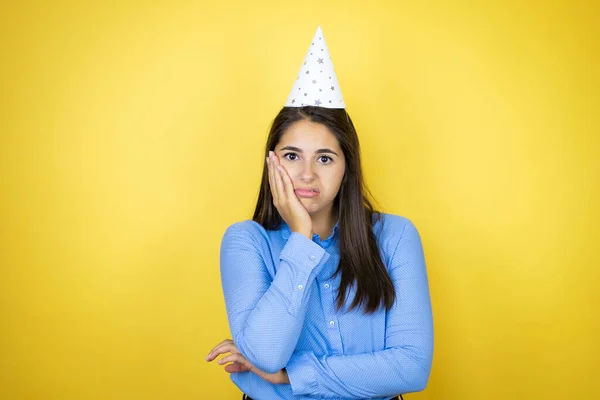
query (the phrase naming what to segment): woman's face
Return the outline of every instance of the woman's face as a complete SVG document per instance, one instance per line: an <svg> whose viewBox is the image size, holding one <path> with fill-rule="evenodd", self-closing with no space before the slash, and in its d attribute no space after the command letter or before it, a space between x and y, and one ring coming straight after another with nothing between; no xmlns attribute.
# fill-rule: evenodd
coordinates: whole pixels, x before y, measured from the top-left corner
<svg viewBox="0 0 600 400"><path fill-rule="evenodd" d="M345 158L337 139L325 125L302 120L292 124L283 135L275 148L275 152L282 166L284 166L292 180L295 192L304 206L311 215L322 214L328 215L332 210L333 202L339 190L345 171Z"/></svg>

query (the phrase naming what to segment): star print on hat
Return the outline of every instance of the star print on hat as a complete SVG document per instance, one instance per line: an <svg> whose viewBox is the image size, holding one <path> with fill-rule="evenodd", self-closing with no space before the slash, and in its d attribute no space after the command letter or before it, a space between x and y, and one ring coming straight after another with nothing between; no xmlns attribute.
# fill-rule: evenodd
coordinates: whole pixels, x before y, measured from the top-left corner
<svg viewBox="0 0 600 400"><path fill-rule="evenodd" d="M287 107L320 106L318 107L344 109L345 105L331 59L320 25L315 34L300 70L299 74L285 105Z"/></svg>

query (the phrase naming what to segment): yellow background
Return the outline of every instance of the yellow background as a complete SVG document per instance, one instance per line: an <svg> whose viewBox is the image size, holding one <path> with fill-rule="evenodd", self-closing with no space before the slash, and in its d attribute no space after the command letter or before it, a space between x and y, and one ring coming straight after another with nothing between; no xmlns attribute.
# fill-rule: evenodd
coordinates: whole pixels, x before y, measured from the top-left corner
<svg viewBox="0 0 600 400"><path fill-rule="evenodd" d="M323 27L349 111L360 133L367 181L385 211L410 217L421 231L427 257L435 321L435 357L428 389L405 398L428 400L546 399L600 399L597 377L600 366L600 220L599 61L600 18L598 2L449 1L328 1L192 2L163 0L151 2L2 2L0 9L0 183L0 317L0 399L239 399L239 392L219 366L203 361L211 346L229 336L218 273L218 251L222 233L231 222L251 217L257 192L268 125L286 99L318 23Z"/></svg>

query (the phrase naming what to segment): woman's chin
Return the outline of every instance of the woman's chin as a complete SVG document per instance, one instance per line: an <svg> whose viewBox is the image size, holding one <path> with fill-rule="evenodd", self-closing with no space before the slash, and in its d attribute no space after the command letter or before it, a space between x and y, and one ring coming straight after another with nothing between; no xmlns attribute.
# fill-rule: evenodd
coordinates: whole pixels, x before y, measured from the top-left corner
<svg viewBox="0 0 600 400"><path fill-rule="evenodd" d="M318 212L320 209L319 204L314 201L313 199L307 198L300 198L300 201L309 214L313 214Z"/></svg>
<svg viewBox="0 0 600 400"><path fill-rule="evenodd" d="M327 209L327 206L324 207L322 204L311 199L300 199L302 204L307 211L311 216L314 216L321 213L326 209Z"/></svg>

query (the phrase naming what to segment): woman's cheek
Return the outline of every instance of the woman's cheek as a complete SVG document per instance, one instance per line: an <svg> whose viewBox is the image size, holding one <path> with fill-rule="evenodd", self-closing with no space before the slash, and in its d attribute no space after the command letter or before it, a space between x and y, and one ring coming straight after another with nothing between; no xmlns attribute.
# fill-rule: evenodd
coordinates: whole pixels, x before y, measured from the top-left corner
<svg viewBox="0 0 600 400"><path fill-rule="evenodd" d="M332 187L338 187L340 186L344 176L344 171L343 169L339 169L332 172L329 178Z"/></svg>
<svg viewBox="0 0 600 400"><path fill-rule="evenodd" d="M294 181L296 179L297 173L297 166L292 163L288 162L288 163L284 165L284 167L288 173L289 176L293 183Z"/></svg>

